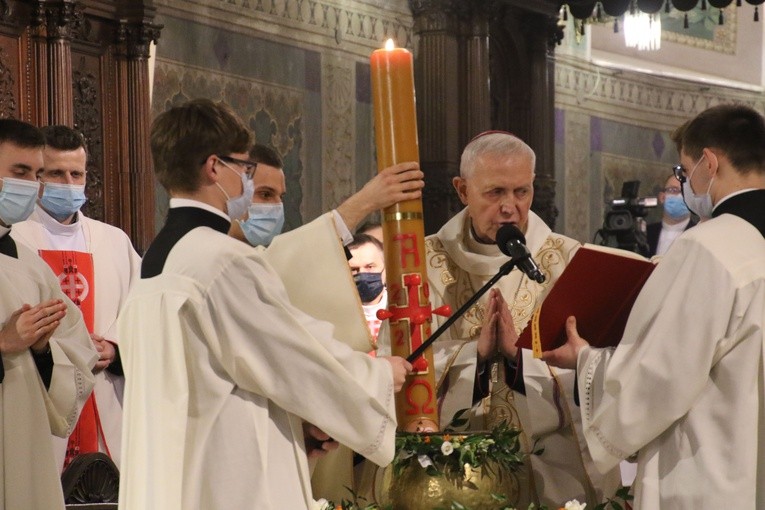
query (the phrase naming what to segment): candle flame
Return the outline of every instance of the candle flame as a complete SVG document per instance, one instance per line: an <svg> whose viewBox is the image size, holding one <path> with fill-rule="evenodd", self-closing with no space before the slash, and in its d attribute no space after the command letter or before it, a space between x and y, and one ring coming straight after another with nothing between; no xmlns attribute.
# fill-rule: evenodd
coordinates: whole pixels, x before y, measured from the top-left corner
<svg viewBox="0 0 765 510"><path fill-rule="evenodd" d="M393 39L391 38L389 38L385 43L385 48L387 51L391 51L395 48L395 44Z"/></svg>

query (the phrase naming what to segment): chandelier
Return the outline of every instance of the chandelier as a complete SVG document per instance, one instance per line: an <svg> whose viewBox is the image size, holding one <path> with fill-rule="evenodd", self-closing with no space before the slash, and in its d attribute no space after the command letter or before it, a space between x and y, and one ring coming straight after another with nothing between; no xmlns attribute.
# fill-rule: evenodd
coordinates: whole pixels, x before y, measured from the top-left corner
<svg viewBox="0 0 765 510"><path fill-rule="evenodd" d="M628 48L636 48L639 50L658 50L661 46L661 21L660 16L641 12L624 13L623 28L625 43Z"/></svg>

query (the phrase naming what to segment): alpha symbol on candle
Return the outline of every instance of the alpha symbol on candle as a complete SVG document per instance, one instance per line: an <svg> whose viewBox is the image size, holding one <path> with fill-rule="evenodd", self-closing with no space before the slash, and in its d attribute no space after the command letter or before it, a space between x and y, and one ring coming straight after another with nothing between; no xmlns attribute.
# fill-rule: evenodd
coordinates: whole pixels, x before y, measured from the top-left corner
<svg viewBox="0 0 765 510"><path fill-rule="evenodd" d="M416 234L406 233L404 234L396 234L393 239L400 244L400 252L401 268L408 268L407 260L407 256L412 256L412 266L419 266L420 262Z"/></svg>

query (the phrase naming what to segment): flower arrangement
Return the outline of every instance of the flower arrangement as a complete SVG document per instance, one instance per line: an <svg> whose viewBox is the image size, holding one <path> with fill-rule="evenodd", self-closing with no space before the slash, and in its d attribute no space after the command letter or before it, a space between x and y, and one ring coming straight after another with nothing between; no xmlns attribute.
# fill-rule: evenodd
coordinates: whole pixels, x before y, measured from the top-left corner
<svg viewBox="0 0 765 510"><path fill-rule="evenodd" d="M523 464L526 454L520 448L519 431L502 422L488 432L474 433L456 432L469 422L462 417L468 410L459 410L442 433L399 433L396 438L396 453L392 465L394 477L399 476L406 468L419 467L431 476L441 476L460 484L467 465L473 468L481 468L495 476L501 476L501 472L513 472ZM370 504L349 489L352 498L342 500L339 504L324 500L318 501L313 510L396 510L390 505L382 506ZM624 487L617 491L615 496L595 506L592 510L629 510L629 503L633 498L628 488ZM506 504L501 510L585 510L588 505L574 499L555 509L532 504L526 509L518 509ZM452 501L449 507L439 510L472 510L459 502ZM508 498L501 494L491 494L497 505L504 505ZM542 453L535 450L532 454Z"/></svg>
<svg viewBox="0 0 765 510"><path fill-rule="evenodd" d="M485 467L490 470L494 466L511 471L516 470L523 462L524 454L521 450L518 438L520 432L503 422L487 433L475 434L449 433L454 428L448 427L444 433L435 434L419 433L400 433L395 440L397 453L393 461L394 476L399 475L404 468L414 464L419 465L431 476L444 476L448 478L461 477L466 463L475 468ZM462 420L459 413L451 423L455 426L460 426Z"/></svg>
<svg viewBox="0 0 765 510"><path fill-rule="evenodd" d="M393 510L392 507L383 508L376 505L360 506L350 501L345 500L340 504L336 504L323 500L317 502L316 510ZM588 504L584 503L580 503L576 499L568 502L557 510L585 510ZM471 510L464 506L454 502L449 510ZM545 505L538 507L532 503L527 510L550 510ZM519 510L507 506L504 510Z"/></svg>
<svg viewBox="0 0 765 510"><path fill-rule="evenodd" d="M373 504L361 507L354 494L354 501L347 500L343 500L339 505L322 499L316 503L315 510L393 510L391 506L382 507ZM618 490L614 498L610 498L605 502L595 506L592 510L624 510L630 508L629 503L633 498L629 493L629 488L624 487ZM556 510L586 510L587 504L574 499L565 503L564 505ZM466 507L454 502L449 510L471 510ZM543 505L538 507L532 503L527 510L552 510ZM504 510L521 510L507 506ZM621 502L617 501L618 498Z"/></svg>

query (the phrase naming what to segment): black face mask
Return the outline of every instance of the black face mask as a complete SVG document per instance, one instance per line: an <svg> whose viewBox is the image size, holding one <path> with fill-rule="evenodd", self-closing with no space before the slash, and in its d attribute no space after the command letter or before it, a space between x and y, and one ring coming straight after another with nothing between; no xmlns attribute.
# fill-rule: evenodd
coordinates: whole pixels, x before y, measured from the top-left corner
<svg viewBox="0 0 765 510"><path fill-rule="evenodd" d="M368 303L373 301L382 293L384 286L381 276L381 273L369 273L367 272L354 275L354 279L358 293L359 293L362 303Z"/></svg>

